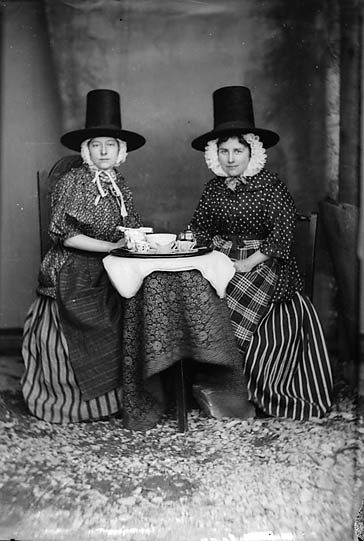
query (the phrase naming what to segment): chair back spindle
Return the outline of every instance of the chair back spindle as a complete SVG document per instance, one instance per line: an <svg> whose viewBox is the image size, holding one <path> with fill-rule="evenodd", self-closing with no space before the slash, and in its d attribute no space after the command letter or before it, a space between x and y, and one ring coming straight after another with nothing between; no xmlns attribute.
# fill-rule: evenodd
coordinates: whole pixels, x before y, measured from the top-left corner
<svg viewBox="0 0 364 541"><path fill-rule="evenodd" d="M293 250L304 285L304 293L308 295L312 301L314 290L314 278L315 256L317 232L318 214L316 213L312 213L307 215L298 213L296 217L297 219L295 239L294 243Z"/></svg>
<svg viewBox="0 0 364 541"><path fill-rule="evenodd" d="M79 167L82 163L81 155L75 154L65 156L56 162L48 173L43 170L37 172L37 185L38 207L39 228L40 240L40 254L42 259L50 247L50 239L48 234L48 230L51 212L50 196L56 184L61 177L74 167Z"/></svg>

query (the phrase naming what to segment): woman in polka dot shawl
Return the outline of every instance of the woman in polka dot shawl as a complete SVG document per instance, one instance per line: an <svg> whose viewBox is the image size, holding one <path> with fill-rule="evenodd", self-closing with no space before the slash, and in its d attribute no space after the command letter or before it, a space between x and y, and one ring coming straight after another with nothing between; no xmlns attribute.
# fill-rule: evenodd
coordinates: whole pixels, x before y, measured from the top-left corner
<svg viewBox="0 0 364 541"><path fill-rule="evenodd" d="M25 367L22 383L23 396L29 410L36 417L55 423L64 423L98 419L118 412L121 408L120 369L120 348L117 317L121 311L117 295L108 280L101 259L112 249L125 245L117 226L136 227L141 225L139 216L135 209L131 192L117 168L126 160L127 152L135 150L145 144L145 139L139 134L121 129L120 98L116 91L100 89L90 91L87 96L86 128L66 133L60 140L68 148L80 152L84 164L71 170L58 180L51 198L52 212L49 227L51 245L42 262L39 275L38 294L29 311L24 326L22 353Z"/></svg>
<svg viewBox="0 0 364 541"><path fill-rule="evenodd" d="M321 326L316 311L309 298L302 293L302 285L292 250L296 219L295 204L284 183L274 174L264 168L266 157L265 149L277 143L280 137L272 131L255 127L250 89L240 86L220 88L213 93L214 117L214 129L191 142L194 149L204 151L206 164L216 175L206 185L191 222L191 226L200 245L208 245L228 255L234 262L236 272L227 289L227 303L230 310L232 325L243 360L250 400L268 415L297 419L305 419L323 416L331 406L332 386L332 374Z"/></svg>

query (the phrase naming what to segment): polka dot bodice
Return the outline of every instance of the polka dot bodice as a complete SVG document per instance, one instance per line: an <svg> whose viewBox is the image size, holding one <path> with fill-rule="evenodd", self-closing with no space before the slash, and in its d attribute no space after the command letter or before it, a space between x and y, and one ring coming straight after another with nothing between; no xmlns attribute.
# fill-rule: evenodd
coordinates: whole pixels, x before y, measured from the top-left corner
<svg viewBox="0 0 364 541"><path fill-rule="evenodd" d="M99 193L97 186L93 181L94 174L89 170L88 165L73 169L61 178L57 183L51 197L52 214L49 226L49 232L52 242L52 246L45 256L40 268L38 292L55 297L55 288L59 271L67 259L69 251L63 246L64 240L80 233L98 239L114 242L120 238L120 232L117 231L116 226L121 225L132 227L138 227L142 225L139 216L134 207L132 193L119 172L116 176L116 183L122 194L128 214L124 219L121 215L119 204L108 184L102 185L108 194L100 199L96 205L95 201Z"/></svg>
<svg viewBox="0 0 364 541"><path fill-rule="evenodd" d="M292 255L292 245L295 231L296 217L296 209L293 200L284 183L277 176L264 168L260 173L248 179L247 184L239 184L234 191L227 187L223 177L216 177L209 181L205 187L191 222L191 226L200 244L211 245L213 237L218 236L227 241L231 240L238 245L243 245L244 240L261 239L260 251L268 256L278 258L281 264L282 271L276 298L291 296L294 291L301 289L301 283L295 262Z"/></svg>

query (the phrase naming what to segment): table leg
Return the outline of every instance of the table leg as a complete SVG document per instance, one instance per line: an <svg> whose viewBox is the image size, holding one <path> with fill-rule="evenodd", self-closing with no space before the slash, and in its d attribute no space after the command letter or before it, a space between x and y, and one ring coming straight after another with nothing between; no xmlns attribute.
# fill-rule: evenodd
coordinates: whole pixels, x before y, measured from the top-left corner
<svg viewBox="0 0 364 541"><path fill-rule="evenodd" d="M184 373L184 363L182 359L175 366L174 374L175 390L176 398L177 416L178 428L179 432L188 432L187 404L186 406L186 393Z"/></svg>

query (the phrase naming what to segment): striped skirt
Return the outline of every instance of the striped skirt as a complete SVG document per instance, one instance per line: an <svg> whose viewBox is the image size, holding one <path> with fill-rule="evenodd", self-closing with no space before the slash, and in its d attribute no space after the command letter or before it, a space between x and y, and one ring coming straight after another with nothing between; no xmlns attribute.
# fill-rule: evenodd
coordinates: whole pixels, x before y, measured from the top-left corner
<svg viewBox="0 0 364 541"><path fill-rule="evenodd" d="M88 400L83 400L69 358L66 340L61 328L57 304L54 299L41 295L33 303L27 315L24 327L22 350L25 369L21 382L24 399L29 410L33 415L43 420L55 423L66 423L100 419L116 413L121 410L122 404L121 388L116 389L96 398Z"/></svg>
<svg viewBox="0 0 364 541"><path fill-rule="evenodd" d="M268 311L263 317L252 337L246 354L244 367L250 399L269 415L300 420L322 417L331 406L332 389L333 385L331 367L320 322L316 310L307 296L296 293L291 301L271 304Z"/></svg>

